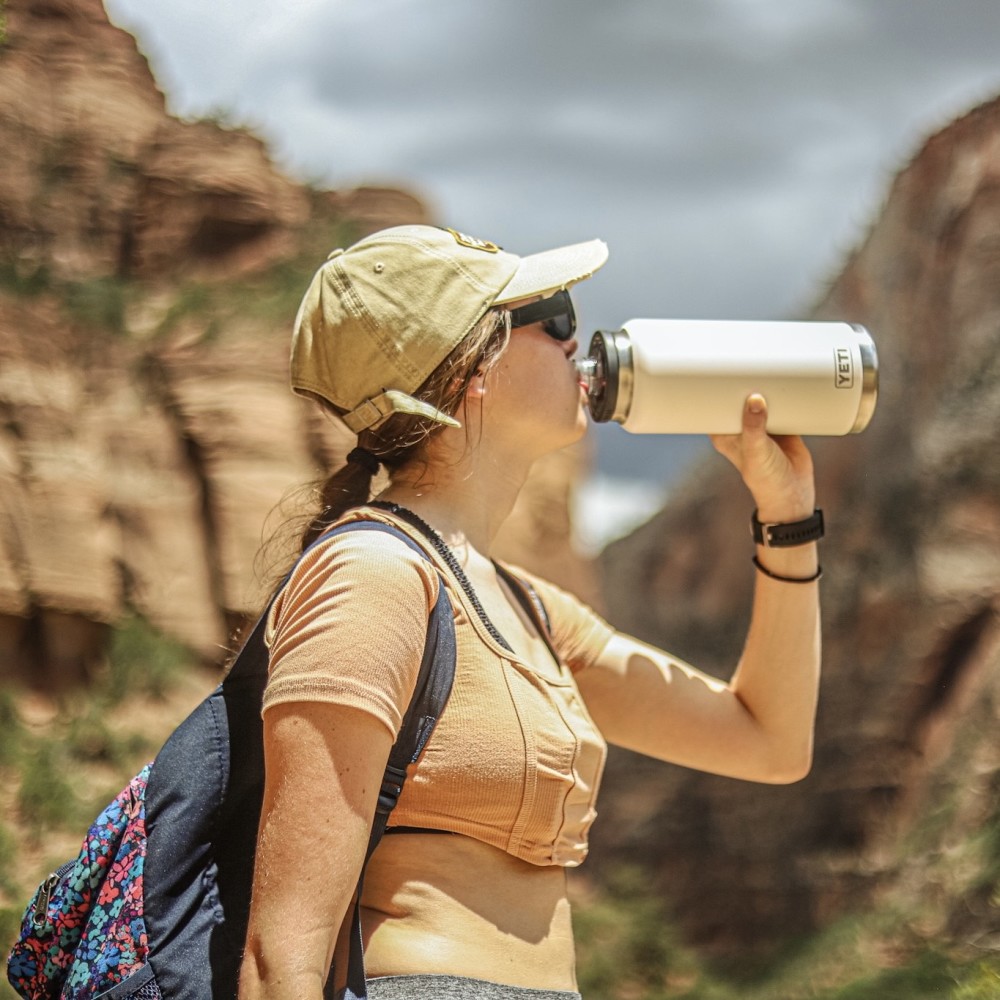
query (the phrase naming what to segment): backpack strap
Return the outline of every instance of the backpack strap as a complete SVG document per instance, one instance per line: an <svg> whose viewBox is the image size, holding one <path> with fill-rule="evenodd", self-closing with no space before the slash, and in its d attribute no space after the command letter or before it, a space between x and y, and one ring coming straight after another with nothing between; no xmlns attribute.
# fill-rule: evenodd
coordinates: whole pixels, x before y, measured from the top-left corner
<svg viewBox="0 0 1000 1000"><path fill-rule="evenodd" d="M408 766L416 762L428 741L449 697L455 673L456 651L454 620L445 585L442 580L436 603L429 616L424 651L413 694L385 768L365 856L359 875L352 920L346 989L334 995L332 977L327 982L323 995L344 1000L364 1000L366 993L360 913L364 873L368 862L384 833L390 813L397 803L406 779ZM273 598L230 668L227 679L232 680L267 669L268 652L263 639ZM340 525L323 534L304 550L303 554L337 535L350 531L374 530L391 534L430 562L430 558L421 546L402 531L382 522L356 521ZM282 583L283 588L291 574L291 570Z"/></svg>
<svg viewBox="0 0 1000 1000"><path fill-rule="evenodd" d="M412 700L403 720L397 739L390 751L381 786L364 862L359 876L351 925L346 988L337 995L338 1000L364 1000L367 996L363 952L363 940L360 916L364 874L368 862L385 832L390 814L397 803L407 776L407 768L417 760L430 737L450 694L455 672L456 644L453 615L446 589L442 580L435 606L430 615L424 652ZM424 549L404 533L381 522L353 522L343 528L389 531L427 559Z"/></svg>

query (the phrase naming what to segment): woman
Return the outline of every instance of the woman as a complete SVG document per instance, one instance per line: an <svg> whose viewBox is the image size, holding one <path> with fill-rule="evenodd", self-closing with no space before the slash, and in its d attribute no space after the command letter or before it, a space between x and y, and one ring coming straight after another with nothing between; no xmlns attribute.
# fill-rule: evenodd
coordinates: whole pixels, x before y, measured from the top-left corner
<svg viewBox="0 0 1000 1000"><path fill-rule="evenodd" d="M443 584L455 612L459 666L449 704L391 819L407 831L384 838L368 866L362 903L370 997L577 998L565 869L583 861L606 741L707 772L766 782L794 782L809 771L819 665L818 567L815 543L757 546L753 616L743 654L728 685L613 629L573 597L526 574L548 613L550 635L524 610L489 558L493 542L536 458L581 439L586 429L585 394L570 360L577 346L568 287L597 271L608 255L600 240L522 258L450 230L415 226L386 230L332 255L313 279L297 318L291 362L293 388L322 402L358 433L358 446L322 489L322 508L303 539L308 544L337 520L372 517L399 527L431 553L431 563L385 532L347 532L310 550L272 607L270 625L271 676L264 707L267 773L248 940L241 981L241 999L319 998L332 960L335 980L343 982L345 920L361 866L383 767L414 683L430 610ZM806 537L816 537L811 459L801 439L768 437L765 400L750 396L739 435L713 439L749 487L761 523L806 523ZM483 612L427 540L433 533L450 548ZM380 464L390 477L374 508L365 505Z"/></svg>

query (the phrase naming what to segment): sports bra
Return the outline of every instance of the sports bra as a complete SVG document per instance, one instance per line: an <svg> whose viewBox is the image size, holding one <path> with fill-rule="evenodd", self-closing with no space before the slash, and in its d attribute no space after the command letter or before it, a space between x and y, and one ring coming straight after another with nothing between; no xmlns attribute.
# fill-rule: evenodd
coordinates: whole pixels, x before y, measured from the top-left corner
<svg viewBox="0 0 1000 1000"><path fill-rule="evenodd" d="M395 738L419 667L428 615L443 582L455 616L457 654L455 682L435 732L411 773L393 815L393 827L458 833L478 839L536 865L577 866L585 856L606 749L577 688L574 673L592 664L614 633L602 619L571 595L521 570L513 570L537 592L549 620L550 652L537 662L510 649L455 578L442 557L413 526L386 511L363 506L340 520L381 519L409 535L429 553L430 563L393 536L377 532L346 532L315 548L302 559L271 608L266 636L272 657L263 711L278 703L306 700L326 701L359 708L385 724Z"/></svg>

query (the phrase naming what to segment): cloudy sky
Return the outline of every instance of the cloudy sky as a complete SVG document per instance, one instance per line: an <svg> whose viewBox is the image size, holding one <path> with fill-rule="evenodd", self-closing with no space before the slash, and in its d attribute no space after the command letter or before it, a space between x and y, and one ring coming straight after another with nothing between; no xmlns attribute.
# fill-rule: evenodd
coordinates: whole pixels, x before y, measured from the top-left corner
<svg viewBox="0 0 1000 1000"><path fill-rule="evenodd" d="M298 176L339 187L368 182L402 184L424 196L439 221L524 253L600 235L612 246L610 263L577 293L584 331L617 325L634 316L784 318L803 311L873 219L892 178L931 132L973 105L1000 93L1000 1L991 0L283 0L104 0L112 20L135 33L174 112L190 117L222 110L232 119L252 125L269 141L279 163ZM635 465L623 432L606 428L600 447L604 466Z"/></svg>

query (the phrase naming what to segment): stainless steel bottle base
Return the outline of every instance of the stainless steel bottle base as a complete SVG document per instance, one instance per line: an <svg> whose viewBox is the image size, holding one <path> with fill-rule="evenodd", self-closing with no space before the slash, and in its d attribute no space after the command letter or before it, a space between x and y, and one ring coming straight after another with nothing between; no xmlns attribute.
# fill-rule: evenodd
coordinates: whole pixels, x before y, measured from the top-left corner
<svg viewBox="0 0 1000 1000"><path fill-rule="evenodd" d="M859 345L862 362L862 391L856 420L850 431L851 434L859 433L867 427L873 417L878 397L879 379L879 371L877 351L874 342L864 327L857 324L850 324L860 334Z"/></svg>

